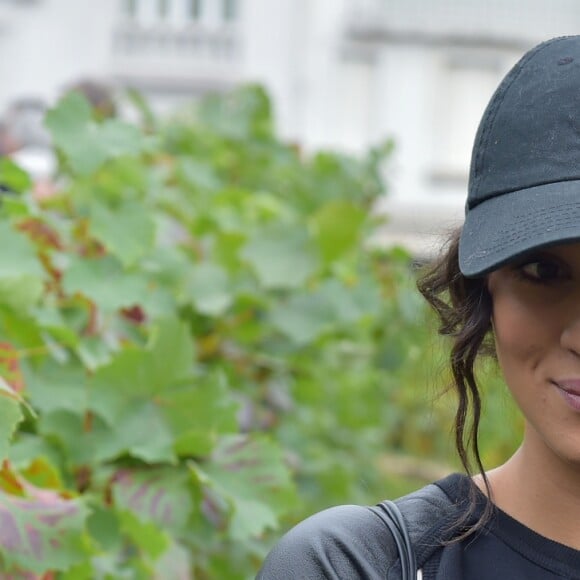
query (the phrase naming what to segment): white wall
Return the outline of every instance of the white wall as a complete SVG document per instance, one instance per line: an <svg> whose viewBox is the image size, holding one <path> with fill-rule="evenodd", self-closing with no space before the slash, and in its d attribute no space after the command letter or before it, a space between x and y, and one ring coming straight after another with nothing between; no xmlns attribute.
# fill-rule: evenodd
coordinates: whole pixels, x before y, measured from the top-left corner
<svg viewBox="0 0 580 580"><path fill-rule="evenodd" d="M35 4L16 6L9 11L10 21L6 22L0 34L0 110L16 97L26 96L51 97L59 93L65 85L83 76L106 77L110 69L109 56L110 33L116 8L116 0L100 0L94 3L83 0L40 0Z"/></svg>
<svg viewBox="0 0 580 580"><path fill-rule="evenodd" d="M279 130L288 139L299 142L307 148L333 145L334 105L336 101L337 71L339 65L336 54L345 0L245 0L243 13L244 41L243 67L241 74L242 78L266 83L275 102Z"/></svg>
<svg viewBox="0 0 580 580"><path fill-rule="evenodd" d="M252 0L244 2L242 18L244 31L241 77L252 82L262 82L268 78L268 88L275 105L279 129L291 140L299 140L304 125L305 91L306 80L304 75L306 54L304 47L308 44L309 24L307 17L309 0Z"/></svg>

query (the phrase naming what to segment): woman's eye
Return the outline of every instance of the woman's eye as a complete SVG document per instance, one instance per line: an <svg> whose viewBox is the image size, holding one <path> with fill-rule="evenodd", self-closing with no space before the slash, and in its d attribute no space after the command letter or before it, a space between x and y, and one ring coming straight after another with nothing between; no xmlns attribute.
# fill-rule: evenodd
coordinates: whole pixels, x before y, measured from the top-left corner
<svg viewBox="0 0 580 580"><path fill-rule="evenodd" d="M530 262L521 266L520 269L523 275L529 279L541 281L546 281L564 278L565 274L564 270L560 264L552 261L539 260Z"/></svg>

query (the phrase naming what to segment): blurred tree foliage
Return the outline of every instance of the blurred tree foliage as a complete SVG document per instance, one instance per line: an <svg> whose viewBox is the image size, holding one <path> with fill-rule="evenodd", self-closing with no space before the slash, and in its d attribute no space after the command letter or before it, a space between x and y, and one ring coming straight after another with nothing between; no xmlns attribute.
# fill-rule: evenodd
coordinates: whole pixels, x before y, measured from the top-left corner
<svg viewBox="0 0 580 580"><path fill-rule="evenodd" d="M386 252L366 244L381 222L372 212L373 202L384 193L381 172L391 145L376 147L359 160L330 152L307 155L275 138L269 99L259 87L244 87L226 96L212 97L169 121L158 121L138 95L132 95L143 122L132 125L117 119L98 120L80 94L68 94L46 117L62 165L55 196L36 200L29 177L7 159L0 162L0 180L13 192L2 197L0 228L0 456L0 557L3 578L126 579L157 578L252 578L272 542L288 526L313 511L340 502L372 502L407 491L454 464L449 435L453 414L452 402L435 394L444 382L442 346L436 341L433 323L417 293L409 257L400 250ZM517 444L518 422L492 369L486 382L487 417L484 426L484 458L491 463L499 461Z"/></svg>

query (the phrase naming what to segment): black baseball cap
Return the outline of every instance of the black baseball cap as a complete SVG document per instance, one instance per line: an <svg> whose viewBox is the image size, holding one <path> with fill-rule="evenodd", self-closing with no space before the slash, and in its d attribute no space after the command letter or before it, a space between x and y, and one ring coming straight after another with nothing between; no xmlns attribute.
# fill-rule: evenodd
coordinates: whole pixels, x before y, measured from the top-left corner
<svg viewBox="0 0 580 580"><path fill-rule="evenodd" d="M580 240L580 36L567 36L546 41L527 52L507 75L496 90L483 116L475 140L472 156L465 219L459 246L459 263L461 272L467 277L479 277L496 269L532 250L556 244Z"/></svg>

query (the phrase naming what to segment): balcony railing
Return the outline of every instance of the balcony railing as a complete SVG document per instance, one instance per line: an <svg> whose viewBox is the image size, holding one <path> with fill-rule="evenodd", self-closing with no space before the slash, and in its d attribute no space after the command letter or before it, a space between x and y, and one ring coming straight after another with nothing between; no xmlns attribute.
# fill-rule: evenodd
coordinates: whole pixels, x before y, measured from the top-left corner
<svg viewBox="0 0 580 580"><path fill-rule="evenodd" d="M113 48L113 66L117 75L123 76L144 75L158 78L179 77L184 80L191 79L201 76L206 79L226 80L235 76L241 57L241 44L238 26L225 23L211 26L199 23L192 23L180 26L165 24L146 26L133 22L119 23L114 33Z"/></svg>
<svg viewBox="0 0 580 580"><path fill-rule="evenodd" d="M467 42L489 42L509 45L520 48L548 37L564 34L576 34L580 23L580 4L566 0L554 0L549 4L542 0L527 0L524 11L520 0L489 0L485 2L467 2L463 0L441 0L434 2L427 0L356 0L351 3L345 22L346 36L356 40L376 40L387 39L408 41L413 39L437 42L445 38ZM513 27L515 17L520 25Z"/></svg>

